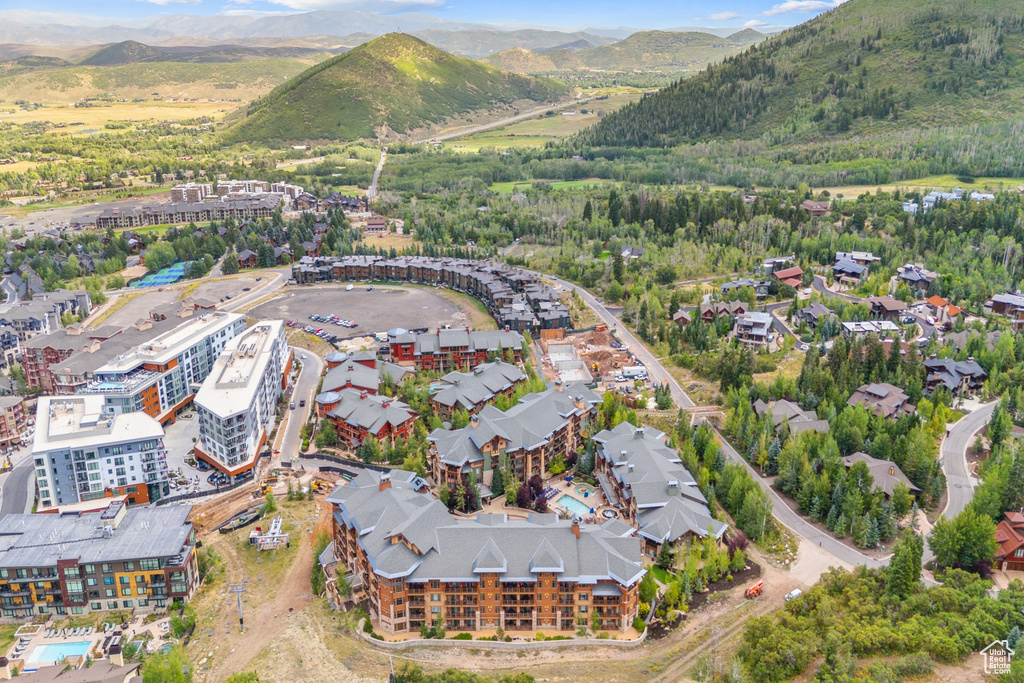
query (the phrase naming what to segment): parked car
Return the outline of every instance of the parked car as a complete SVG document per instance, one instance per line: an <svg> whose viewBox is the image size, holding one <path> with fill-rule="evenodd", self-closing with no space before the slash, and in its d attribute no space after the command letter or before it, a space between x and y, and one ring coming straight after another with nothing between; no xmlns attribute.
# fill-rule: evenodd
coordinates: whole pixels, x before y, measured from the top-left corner
<svg viewBox="0 0 1024 683"><path fill-rule="evenodd" d="M789 601L794 600L802 596L802 589L794 589L785 595L785 601Z"/></svg>
<svg viewBox="0 0 1024 683"><path fill-rule="evenodd" d="M810 347L807 343L802 343L797 347L802 351L807 351L811 348Z"/></svg>
<svg viewBox="0 0 1024 683"><path fill-rule="evenodd" d="M912 316L906 316L902 318L902 323L905 324L912 324L916 322L916 318Z"/></svg>
<svg viewBox="0 0 1024 683"><path fill-rule="evenodd" d="M293 402L291 402L289 408L290 410L294 410L295 408L295 403Z"/></svg>

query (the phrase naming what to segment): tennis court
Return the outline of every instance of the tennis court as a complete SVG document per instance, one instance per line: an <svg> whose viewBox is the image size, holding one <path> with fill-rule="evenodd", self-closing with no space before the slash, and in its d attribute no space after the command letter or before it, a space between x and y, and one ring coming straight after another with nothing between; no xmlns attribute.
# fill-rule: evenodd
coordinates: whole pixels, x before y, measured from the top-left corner
<svg viewBox="0 0 1024 683"><path fill-rule="evenodd" d="M130 287L150 287L167 285L176 282L184 277L185 270L188 266L190 262L178 263L163 269L157 273L150 274L135 282L131 283Z"/></svg>

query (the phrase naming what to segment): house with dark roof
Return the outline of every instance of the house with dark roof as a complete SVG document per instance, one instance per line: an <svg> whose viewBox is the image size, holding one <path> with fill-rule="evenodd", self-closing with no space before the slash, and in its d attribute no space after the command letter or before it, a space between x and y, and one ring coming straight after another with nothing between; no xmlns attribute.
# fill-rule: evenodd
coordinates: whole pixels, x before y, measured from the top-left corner
<svg viewBox="0 0 1024 683"><path fill-rule="evenodd" d="M678 453L665 442L665 434L651 427L637 427L628 423L622 423L612 429L599 432L594 438L597 448L595 454L595 474L608 501L620 509L637 529L645 554L654 558L663 544L704 538L710 535L719 541L729 526L712 516L707 501L700 491L694 478L683 466Z"/></svg>
<svg viewBox="0 0 1024 683"><path fill-rule="evenodd" d="M778 429L784 422L788 424L789 432L794 435L807 431L813 431L819 433L825 433L829 431L829 425L827 420L818 419L817 414L811 411L804 411L797 403L784 399L770 403L766 403L758 398L753 404L754 411L760 417L766 414L770 415L774 426Z"/></svg>
<svg viewBox="0 0 1024 683"><path fill-rule="evenodd" d="M863 281L868 272L868 267L849 260L839 260L832 265L833 276L835 280L851 285L856 285Z"/></svg>
<svg viewBox="0 0 1024 683"><path fill-rule="evenodd" d="M477 365L471 372L463 372L453 371L440 378L441 385L430 395L429 403L439 417L444 420L450 420L456 411L463 410L472 415L501 396L509 396L528 378L518 366L501 361Z"/></svg>
<svg viewBox="0 0 1024 683"><path fill-rule="evenodd" d="M873 480L873 488L881 489L887 498L891 497L897 485L902 484L914 494L919 493L920 489L914 485L894 462L877 459L863 452L857 452L843 458L843 463L848 470L857 462L864 462L867 466Z"/></svg>
<svg viewBox="0 0 1024 683"><path fill-rule="evenodd" d="M493 471L502 455L506 455L517 480L523 483L535 474L543 475L554 455L568 455L578 453L583 447L583 433L596 411L600 398L582 383L564 385L556 381L545 392L526 394L515 406L503 412L491 405L486 406L470 417L470 425L458 430L436 429L428 437L429 443L428 464L434 483L454 486L467 479L471 471L478 482L489 487L493 479Z"/></svg>
<svg viewBox="0 0 1024 683"><path fill-rule="evenodd" d="M873 315L881 319L893 321L898 319L908 308L907 303L889 296L867 298L867 302L870 306Z"/></svg>
<svg viewBox="0 0 1024 683"><path fill-rule="evenodd" d="M830 206L829 201L821 202L810 200L806 200L801 204L801 208L807 212L813 217L817 217L824 216L830 212Z"/></svg>
<svg viewBox="0 0 1024 683"><path fill-rule="evenodd" d="M851 406L862 405L875 414L888 419L896 420L904 415L916 412L916 407L909 403L909 399L906 393L898 387L888 383L872 383L863 385L856 390L848 399L847 404Z"/></svg>
<svg viewBox="0 0 1024 683"><path fill-rule="evenodd" d="M835 314L826 306L818 302L812 302L803 308L798 310L794 315L795 321L805 323L813 329L817 329L818 325L825 320L835 317Z"/></svg>
<svg viewBox="0 0 1024 683"><path fill-rule="evenodd" d="M739 315L736 319L734 331L735 337L745 346L749 348L764 348L773 338L771 313L755 311Z"/></svg>
<svg viewBox="0 0 1024 683"><path fill-rule="evenodd" d="M903 283L907 285L915 292L917 296L923 296L928 290L931 284L937 277L936 273L926 270L922 266L914 264L907 264L897 268L897 283Z"/></svg>
<svg viewBox="0 0 1024 683"><path fill-rule="evenodd" d="M870 267L871 264L881 261L880 257L876 256L871 252L857 251L852 251L848 252L836 252L835 257L835 262L844 261L850 261L857 264Z"/></svg>
<svg viewBox="0 0 1024 683"><path fill-rule="evenodd" d="M411 473L394 470L388 474L367 470L326 497L333 508L332 541L319 560L328 572L327 590L332 604L340 605L345 598L338 590L338 576L345 576L354 601L366 601L374 628L383 633L409 633L442 621L449 631L574 632L581 617L602 631L627 631L638 612L638 586L645 573L638 537L616 519L602 524L583 524L577 519L564 521L553 514L532 514L526 519L511 519L505 514L480 514L473 518L456 518L449 514L446 506L422 490L422 480Z"/></svg>
<svg viewBox="0 0 1024 683"><path fill-rule="evenodd" d="M242 268L255 268L258 263L258 256L256 252L248 249L245 249L237 254L238 262Z"/></svg>
<svg viewBox="0 0 1024 683"><path fill-rule="evenodd" d="M965 361L958 361L948 358L928 358L923 364L927 372L925 384L928 391L933 391L939 386L945 386L953 396L971 395L983 387L987 374L972 357Z"/></svg>
<svg viewBox="0 0 1024 683"><path fill-rule="evenodd" d="M332 392L323 392L316 397L318 409L333 425L341 442L351 448L359 447L367 438L374 438L383 443L392 445L409 438L415 422L416 414L407 404L394 398L374 395L364 390L347 388Z"/></svg>

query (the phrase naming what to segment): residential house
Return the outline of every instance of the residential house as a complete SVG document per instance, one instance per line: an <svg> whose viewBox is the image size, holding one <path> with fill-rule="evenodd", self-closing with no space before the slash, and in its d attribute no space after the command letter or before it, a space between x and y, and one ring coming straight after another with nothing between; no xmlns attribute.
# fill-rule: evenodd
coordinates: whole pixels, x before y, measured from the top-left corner
<svg viewBox="0 0 1024 683"><path fill-rule="evenodd" d="M734 333L743 345L749 348L764 348L774 339L774 335L771 331L772 327L772 318L770 313L764 312L752 312L739 315L736 319Z"/></svg>
<svg viewBox="0 0 1024 683"><path fill-rule="evenodd" d="M20 396L7 395L0 397L0 447L7 448L21 443L23 433L27 426L24 404L24 398Z"/></svg>
<svg viewBox="0 0 1024 683"><path fill-rule="evenodd" d="M869 298L867 301L871 308L872 314L885 320L894 321L899 320L902 315L904 315L908 308L906 303L897 299L887 296Z"/></svg>
<svg viewBox="0 0 1024 683"><path fill-rule="evenodd" d="M677 451L667 444L665 434L651 427L636 427L628 423L622 423L610 430L604 430L593 436L597 447L595 454L595 474L608 501L622 511L629 522L637 528L646 555L655 557L663 544L698 540L711 535L719 541L729 527L713 517L695 479L685 468Z"/></svg>
<svg viewBox="0 0 1024 683"><path fill-rule="evenodd" d="M813 302L800 309L794 314L794 318L798 323L802 322L807 324L810 328L815 329L825 320L834 318L835 314L826 306L818 302Z"/></svg>
<svg viewBox="0 0 1024 683"><path fill-rule="evenodd" d="M1024 307L1024 295L1008 292L994 295L990 301L986 302L986 306L991 308L993 313L1001 315L1012 315L1014 311Z"/></svg>
<svg viewBox="0 0 1024 683"><path fill-rule="evenodd" d="M643 256L645 248L626 245L621 250L621 257L626 260L633 259L637 259Z"/></svg>
<svg viewBox="0 0 1024 683"><path fill-rule="evenodd" d="M784 422L788 423L789 432L794 435L807 431L813 431L819 433L825 433L829 431L829 424L827 420L819 420L815 412L803 410L797 403L785 399L766 404L763 400L759 399L753 403L754 412L760 417L767 414L771 416L773 424L777 429Z"/></svg>
<svg viewBox="0 0 1024 683"><path fill-rule="evenodd" d="M995 558L994 566L1004 571L1024 571L1024 515L1019 511L1005 512L1004 519L996 526L996 540L999 545Z"/></svg>
<svg viewBox="0 0 1024 683"><path fill-rule="evenodd" d="M836 252L835 257L835 262L844 261L851 261L859 265L868 266L881 260L880 257L876 256L871 252L855 251L849 252Z"/></svg>
<svg viewBox="0 0 1024 683"><path fill-rule="evenodd" d="M867 466L873 480L873 489L881 489L887 498L891 497L896 487L901 484L915 494L920 492L919 488L914 485L894 462L885 460L880 460L862 452L857 452L843 458L843 463L848 471L855 463L864 462Z"/></svg>
<svg viewBox="0 0 1024 683"><path fill-rule="evenodd" d="M827 215L830 211L830 205L828 201L821 202L810 200L806 200L801 204L801 208L809 213L813 217L818 217Z"/></svg>
<svg viewBox="0 0 1024 683"><path fill-rule="evenodd" d="M952 322L963 310L952 304L942 297L935 295L928 298L926 302L931 310L933 315L939 323Z"/></svg>
<svg viewBox="0 0 1024 683"><path fill-rule="evenodd" d="M736 300L737 301L725 302L722 301L705 303L701 304L698 310L700 317L706 322L712 322L717 316L725 316L734 317L746 314L750 309L750 305L744 301Z"/></svg>
<svg viewBox="0 0 1024 683"><path fill-rule="evenodd" d="M695 316L693 311L687 311L680 308L672 317L673 322L679 326L680 328L685 327L691 322L692 322Z"/></svg>
<svg viewBox="0 0 1024 683"><path fill-rule="evenodd" d="M841 323L843 336L849 339L854 339L863 340L870 335L874 335L882 339L892 336L898 338L900 330L898 325L888 320L875 320L873 321L854 321Z"/></svg>
<svg viewBox="0 0 1024 683"><path fill-rule="evenodd" d="M237 256L240 267L244 269L255 268L258 263L258 255L256 252L249 249L245 249L237 254Z"/></svg>
<svg viewBox="0 0 1024 683"><path fill-rule="evenodd" d="M927 372L925 383L927 389L932 392L940 385L945 386L954 397L964 395L972 395L982 387L987 374L972 357L965 361L958 361L948 358L933 358L924 361L924 366Z"/></svg>
<svg viewBox="0 0 1024 683"><path fill-rule="evenodd" d="M863 281L868 272L868 267L850 260L840 260L835 262L832 268L834 279L846 285L855 286Z"/></svg>
<svg viewBox="0 0 1024 683"><path fill-rule="evenodd" d="M802 277L804 273L802 268L797 266L777 271L772 275L781 283L796 288L802 286Z"/></svg>
<svg viewBox="0 0 1024 683"><path fill-rule="evenodd" d="M903 390L889 383L873 383L862 385L848 399L847 404L851 406L862 405L876 415L889 419L896 420L904 415L916 412L916 407L909 402L909 398Z"/></svg>
<svg viewBox="0 0 1024 683"><path fill-rule="evenodd" d="M386 219L382 217L372 217L367 220L364 227L364 233L374 235L380 235L388 233L388 223Z"/></svg>
<svg viewBox="0 0 1024 683"><path fill-rule="evenodd" d="M917 297L924 296L927 292L932 282L937 278L937 274L931 271L925 270L922 266L914 264L907 264L897 268L897 283L903 283L910 287Z"/></svg>
<svg viewBox="0 0 1024 683"><path fill-rule="evenodd" d="M720 291L723 296L733 291L747 287L754 291L755 295L758 299L762 299L768 296L770 283L749 278L743 278L722 284Z"/></svg>

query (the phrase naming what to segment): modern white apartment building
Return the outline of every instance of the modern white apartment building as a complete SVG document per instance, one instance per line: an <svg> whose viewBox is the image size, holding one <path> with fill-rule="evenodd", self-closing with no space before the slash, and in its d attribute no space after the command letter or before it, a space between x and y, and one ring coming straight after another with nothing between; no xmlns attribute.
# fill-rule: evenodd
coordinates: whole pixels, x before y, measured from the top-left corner
<svg viewBox="0 0 1024 683"><path fill-rule="evenodd" d="M277 403L287 380L292 357L282 321L261 321L234 339L217 359L211 372L196 395L195 404L199 417L200 437L195 446L196 456L233 478L252 469L274 423Z"/></svg>
<svg viewBox="0 0 1024 683"><path fill-rule="evenodd" d="M104 398L100 395L39 397L33 450L40 510L106 497L126 495L129 502L139 504L149 502L168 494L168 472L163 428L157 420L142 412L114 414L104 412Z"/></svg>
<svg viewBox="0 0 1024 683"><path fill-rule="evenodd" d="M117 414L142 412L156 419L162 424L174 421L176 416L193 398L197 389L210 373L215 361L230 341L246 330L243 315L215 311L192 319L113 359L95 371L93 380L77 393L103 395L102 414Z"/></svg>

